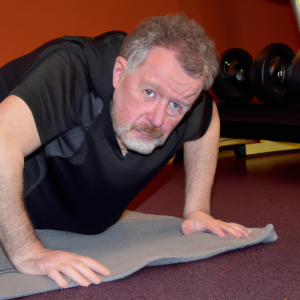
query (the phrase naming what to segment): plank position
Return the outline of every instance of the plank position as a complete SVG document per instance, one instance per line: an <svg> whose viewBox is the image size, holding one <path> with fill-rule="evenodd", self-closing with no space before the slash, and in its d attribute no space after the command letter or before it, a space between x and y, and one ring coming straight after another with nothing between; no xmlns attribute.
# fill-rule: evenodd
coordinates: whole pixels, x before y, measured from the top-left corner
<svg viewBox="0 0 300 300"><path fill-rule="evenodd" d="M102 282L98 275L109 276L111 272L93 259L57 250L46 249L36 237L34 229L55 229L87 234L99 234L118 221L129 203L163 167L184 142L184 159L186 178L184 217L181 228L183 234L208 230L223 238L228 233L239 238L253 233L242 226L234 223L225 223L210 216L210 197L217 161L219 134L219 119L216 107L206 90L211 86L218 71L219 66L213 42L207 38L204 31L197 23L183 14L169 16L153 17L145 20L127 37L120 32L106 34L94 39L82 37L66 37L51 41L31 53L0 68L0 162L0 238L2 247L15 268L24 274L47 275L63 287L69 286L62 273L67 275L81 286Z"/></svg>

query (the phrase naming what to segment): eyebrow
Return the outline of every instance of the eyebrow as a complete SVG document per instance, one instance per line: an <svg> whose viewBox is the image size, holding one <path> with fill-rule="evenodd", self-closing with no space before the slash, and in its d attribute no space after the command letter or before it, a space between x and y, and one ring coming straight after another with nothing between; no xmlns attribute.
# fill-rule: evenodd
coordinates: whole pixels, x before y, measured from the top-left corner
<svg viewBox="0 0 300 300"><path fill-rule="evenodd" d="M186 96L181 99L176 99L175 101L179 102L182 106L184 106L187 110L191 108L192 104L190 105L185 104L182 100L183 99L186 99L187 99L198 94L198 92L195 92L191 94L187 96ZM162 89L160 85L155 83L146 83L148 84L141 83L141 86L149 86L154 88L160 91L162 91Z"/></svg>
<svg viewBox="0 0 300 300"><path fill-rule="evenodd" d="M179 101L177 98L176 102L178 102L184 107L185 107L186 110L189 110L192 106L194 104L188 105L186 104L179 99Z"/></svg>
<svg viewBox="0 0 300 300"><path fill-rule="evenodd" d="M187 99L200 93L197 92L195 92L191 94L183 98L183 99Z"/></svg>

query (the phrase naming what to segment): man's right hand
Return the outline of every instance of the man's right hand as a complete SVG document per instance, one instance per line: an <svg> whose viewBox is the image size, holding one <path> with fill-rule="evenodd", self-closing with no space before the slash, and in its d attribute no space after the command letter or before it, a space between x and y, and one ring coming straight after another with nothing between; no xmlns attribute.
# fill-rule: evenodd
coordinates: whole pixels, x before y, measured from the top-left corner
<svg viewBox="0 0 300 300"><path fill-rule="evenodd" d="M30 249L27 256L18 257L12 260L14 267L23 274L34 275L47 275L57 283L61 287L68 287L69 285L66 279L61 275L64 274L81 286L89 286L90 283L99 284L102 280L97 274L108 276L110 275L110 271L105 267L93 259L88 257L81 256L63 251L55 251L44 248L37 240L37 245L34 247L38 249Z"/></svg>

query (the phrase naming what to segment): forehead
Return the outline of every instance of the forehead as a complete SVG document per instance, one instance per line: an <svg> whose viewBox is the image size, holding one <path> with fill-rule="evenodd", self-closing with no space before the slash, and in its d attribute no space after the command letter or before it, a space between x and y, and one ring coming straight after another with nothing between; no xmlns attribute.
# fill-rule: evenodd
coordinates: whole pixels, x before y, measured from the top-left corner
<svg viewBox="0 0 300 300"><path fill-rule="evenodd" d="M150 84L154 87L176 97L183 98L192 94L198 94L201 92L203 85L203 78L193 78L187 75L176 58L175 52L172 50L160 47L151 48L146 57L143 65L135 72L137 76L136 79L140 85L146 85Z"/></svg>

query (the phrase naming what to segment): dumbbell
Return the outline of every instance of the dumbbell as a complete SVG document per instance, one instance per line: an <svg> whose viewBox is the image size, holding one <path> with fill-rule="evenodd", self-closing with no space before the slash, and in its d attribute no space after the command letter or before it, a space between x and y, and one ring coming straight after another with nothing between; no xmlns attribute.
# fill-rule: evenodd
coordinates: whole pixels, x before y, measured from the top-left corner
<svg viewBox="0 0 300 300"><path fill-rule="evenodd" d="M275 43L264 48L253 62L251 79L254 93L258 100L264 103L271 104L286 104L297 101L295 90L299 88L297 82L300 82L299 61L299 55L295 60L295 53L287 46L280 43Z"/></svg>
<svg viewBox="0 0 300 300"><path fill-rule="evenodd" d="M286 45L279 43L275 43L265 47L253 62L249 53L242 49L236 48L230 49L222 54L221 58L221 68L220 73L213 83L213 90L216 96L222 101L233 104L243 104L251 101L254 94L260 102L271 104L286 104L294 102L300 102L300 49L296 56L292 50Z"/></svg>
<svg viewBox="0 0 300 300"><path fill-rule="evenodd" d="M254 93L251 84L251 69L253 60L250 54L246 51L242 49L238 48L233 48L228 50L221 55L221 61L220 72L214 82L212 87L215 94L219 99L227 103L234 104L244 104L252 100L254 96Z"/></svg>

